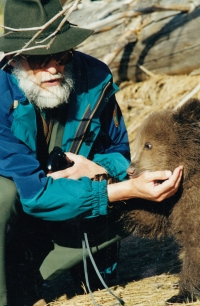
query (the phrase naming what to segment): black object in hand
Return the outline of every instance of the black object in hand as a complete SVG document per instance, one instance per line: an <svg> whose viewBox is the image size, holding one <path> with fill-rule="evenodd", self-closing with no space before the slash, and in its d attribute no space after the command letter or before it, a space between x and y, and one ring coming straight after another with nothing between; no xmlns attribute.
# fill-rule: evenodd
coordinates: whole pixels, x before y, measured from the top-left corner
<svg viewBox="0 0 200 306"><path fill-rule="evenodd" d="M47 167L49 171L53 172L66 169L67 168L71 167L74 163L71 161L69 159L61 148L57 146L56 145L49 155L49 157L47 163Z"/></svg>

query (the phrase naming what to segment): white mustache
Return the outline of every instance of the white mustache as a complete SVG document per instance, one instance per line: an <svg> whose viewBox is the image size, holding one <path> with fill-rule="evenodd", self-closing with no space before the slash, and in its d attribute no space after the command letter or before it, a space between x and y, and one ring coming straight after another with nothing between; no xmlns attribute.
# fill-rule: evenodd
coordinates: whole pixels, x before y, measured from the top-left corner
<svg viewBox="0 0 200 306"><path fill-rule="evenodd" d="M43 82L47 82L53 80L59 79L63 79L63 75L60 73L58 73L54 75L48 74L48 76L45 72L45 74L41 76L40 82L42 83Z"/></svg>

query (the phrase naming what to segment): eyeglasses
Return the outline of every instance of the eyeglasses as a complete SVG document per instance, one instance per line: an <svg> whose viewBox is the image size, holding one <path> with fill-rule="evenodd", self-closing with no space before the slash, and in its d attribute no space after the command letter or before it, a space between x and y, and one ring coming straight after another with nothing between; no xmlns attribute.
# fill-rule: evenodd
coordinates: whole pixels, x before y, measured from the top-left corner
<svg viewBox="0 0 200 306"><path fill-rule="evenodd" d="M54 54L48 55L21 55L20 53L20 56L28 62L29 66L32 70L45 68L50 62L53 59L57 63L55 64L64 66L65 65L72 61L73 57L73 51L71 50L67 51Z"/></svg>

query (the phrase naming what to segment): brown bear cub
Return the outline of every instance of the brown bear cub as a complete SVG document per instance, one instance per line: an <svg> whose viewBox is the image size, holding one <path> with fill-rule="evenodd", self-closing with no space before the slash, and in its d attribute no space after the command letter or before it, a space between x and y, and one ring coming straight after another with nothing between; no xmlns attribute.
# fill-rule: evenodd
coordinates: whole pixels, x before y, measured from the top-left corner
<svg viewBox="0 0 200 306"><path fill-rule="evenodd" d="M132 177L140 175L143 171L169 170L173 171L178 165L183 165L184 169L182 181L181 185L178 191L174 196L159 203L149 201L140 199L135 199L128 201L127 205L122 206L127 209L122 211L119 220L126 234L134 233L142 237L161 237L165 235L172 235L176 240L180 246L181 252L180 257L182 261L182 267L180 275L179 291L178 295L174 296L165 303L170 304L196 301L195 300L200 297L200 101L196 99L191 99L176 111L170 110L164 110L159 112L151 113L138 130L134 145L134 157L128 170L128 172Z"/></svg>

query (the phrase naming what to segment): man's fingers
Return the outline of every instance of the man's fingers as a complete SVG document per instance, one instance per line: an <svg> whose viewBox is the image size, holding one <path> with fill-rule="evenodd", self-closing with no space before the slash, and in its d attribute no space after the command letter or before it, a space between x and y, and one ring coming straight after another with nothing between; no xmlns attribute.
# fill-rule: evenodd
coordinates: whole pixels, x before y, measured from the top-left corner
<svg viewBox="0 0 200 306"><path fill-rule="evenodd" d="M144 174L146 178L150 183L150 181L163 180L167 180L170 176L171 178L172 172L169 170L163 170L165 171L160 171L148 172L150 171L144 172Z"/></svg>
<svg viewBox="0 0 200 306"><path fill-rule="evenodd" d="M176 168L173 173L170 177L170 178L166 180L161 184L154 187L157 189L158 195L160 192L160 197L158 197L158 200L161 201L165 198L167 198L173 196L177 191L180 184L181 179L182 175L183 168L184 167L180 166Z"/></svg>
<svg viewBox="0 0 200 306"><path fill-rule="evenodd" d="M144 172L144 176L145 175L147 180L150 181L154 181L158 180L163 181L169 181L174 183L174 185L177 180L181 181L180 180L182 175L183 166L180 166L176 168L173 173L169 170L159 171L150 172L148 171ZM163 183L164 185L164 182Z"/></svg>
<svg viewBox="0 0 200 306"><path fill-rule="evenodd" d="M178 174L178 178L175 184L176 187L178 188L181 181L182 176L183 172L183 166L179 166L179 167L175 169L173 174L179 173Z"/></svg>
<svg viewBox="0 0 200 306"><path fill-rule="evenodd" d="M168 185L170 188L170 186L175 189L179 186L181 180L183 168L184 167L180 166L176 168L173 173L169 178L170 179L165 180L162 185L165 186L163 185Z"/></svg>
<svg viewBox="0 0 200 306"><path fill-rule="evenodd" d="M79 156L75 154L70 152L65 152L66 156L72 161L74 161L76 158L77 157Z"/></svg>
<svg viewBox="0 0 200 306"><path fill-rule="evenodd" d="M68 175L67 171L68 169L67 167L66 169L50 173L47 174L47 176L51 176L53 179L66 178Z"/></svg>

